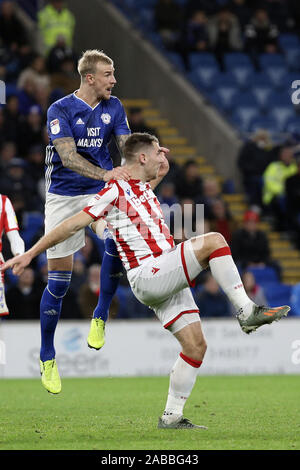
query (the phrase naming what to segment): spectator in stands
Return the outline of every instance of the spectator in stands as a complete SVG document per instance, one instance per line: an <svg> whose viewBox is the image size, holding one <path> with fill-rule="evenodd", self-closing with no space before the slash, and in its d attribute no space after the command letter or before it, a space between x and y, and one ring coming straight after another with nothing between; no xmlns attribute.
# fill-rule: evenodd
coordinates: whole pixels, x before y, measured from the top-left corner
<svg viewBox="0 0 300 470"><path fill-rule="evenodd" d="M50 0L48 5L41 9L38 14L38 28L44 43L45 51L48 54L51 48L52 48L56 45L58 36L64 36L67 46L72 48L73 44L73 38L75 26L75 19L72 13L64 4L63 0Z"/></svg>
<svg viewBox="0 0 300 470"><path fill-rule="evenodd" d="M10 198L17 218L20 231L24 230L23 229L24 221L24 215L26 207L25 208L25 203L23 195L19 192L17 191L11 193Z"/></svg>
<svg viewBox="0 0 300 470"><path fill-rule="evenodd" d="M288 4L288 0L267 0L265 3L271 22L277 26L280 32L287 32L292 29L294 25L293 16Z"/></svg>
<svg viewBox="0 0 300 470"><path fill-rule="evenodd" d="M174 232L178 232L182 226L184 233L185 239L189 239L195 235L196 227L196 219L197 215L195 203L193 199L185 197L180 200L181 212L181 217L178 217L178 213L176 218L174 218ZM202 213L199 215L202 216Z"/></svg>
<svg viewBox="0 0 300 470"><path fill-rule="evenodd" d="M0 106L0 148L1 150L2 146L7 138L7 136L5 130L5 125L4 112L4 108ZM0 163L0 168L1 166L1 161Z"/></svg>
<svg viewBox="0 0 300 470"><path fill-rule="evenodd" d="M28 76L24 81L21 88L20 87L19 98L19 106L20 114L22 115L26 115L28 114L31 107L38 104L37 96L38 88L36 88L34 79L33 78Z"/></svg>
<svg viewBox="0 0 300 470"><path fill-rule="evenodd" d="M287 0L288 7L289 9L290 15L293 21L293 26L296 32L299 34L300 30L300 5L299 0Z"/></svg>
<svg viewBox="0 0 300 470"><path fill-rule="evenodd" d="M158 197L160 204L164 204L169 206L170 207L175 204L178 204L179 202L178 198L175 192L175 187L174 183L170 182L163 182L160 186L160 190L158 196Z"/></svg>
<svg viewBox="0 0 300 470"><path fill-rule="evenodd" d="M27 33L25 28L22 23L16 15L15 6L14 2L10 0L5 0L0 3L0 37L5 47L13 51L18 52L22 47L28 43Z"/></svg>
<svg viewBox="0 0 300 470"><path fill-rule="evenodd" d="M98 300L100 290L99 286L100 272L101 268L100 264L93 264L88 268L87 278L86 282L82 284L79 290L78 301L80 309L81 314L83 318L92 318L93 312L96 307ZM109 317L114 318L118 315L118 300L114 296L110 309Z"/></svg>
<svg viewBox="0 0 300 470"><path fill-rule="evenodd" d="M0 153L0 167L2 176L6 168L12 160L13 159L17 157L17 148L15 143L10 141L5 141L1 148ZM5 194L4 190L2 192Z"/></svg>
<svg viewBox="0 0 300 470"><path fill-rule="evenodd" d="M258 228L259 218L257 212L250 210L245 212L243 220L243 226L234 231L232 236L231 247L232 255L238 266L242 269L246 269L251 266L257 266L262 267L269 266L275 269L280 278L280 268L271 258L271 254L268 239L264 232Z"/></svg>
<svg viewBox="0 0 300 470"><path fill-rule="evenodd" d="M242 29L248 24L251 18L252 12L252 11L249 7L246 0L231 0L228 5L228 7L233 15L237 18Z"/></svg>
<svg viewBox="0 0 300 470"><path fill-rule="evenodd" d="M285 184L286 205L287 227L292 234L293 240L296 244L299 249L300 247L300 155L296 155L296 160L298 172L286 179Z"/></svg>
<svg viewBox="0 0 300 470"><path fill-rule="evenodd" d="M163 181L160 185L159 190L158 199L160 203L166 222L169 227L172 234L174 233L174 222L175 224L178 217L178 220L181 214L181 211L178 198L175 192L175 186L173 182L167 182Z"/></svg>
<svg viewBox="0 0 300 470"><path fill-rule="evenodd" d="M67 60L71 61L74 65L75 68L77 63L77 58L75 53L73 49L67 45L65 37L61 35L59 35L54 46L50 49L49 54L47 58L47 66L48 70L51 74L54 73L61 72L63 64Z"/></svg>
<svg viewBox="0 0 300 470"><path fill-rule="evenodd" d="M239 51L243 48L243 44L242 39L240 26L237 18L232 14L228 8L224 6L221 10L208 21L207 30L208 28L209 44L210 48L215 54L220 63L221 67L223 67L223 55L230 52Z"/></svg>
<svg viewBox="0 0 300 470"><path fill-rule="evenodd" d="M277 46L277 41L279 33L277 26L271 22L267 10L263 8L259 8L255 10L255 11L253 16L250 21L246 26L244 31L245 39L245 48L247 52L251 54L254 60L258 54L266 52L266 47L271 44L272 45Z"/></svg>
<svg viewBox="0 0 300 470"><path fill-rule="evenodd" d="M40 145L34 145L29 148L27 157L28 171L31 176L35 182L38 195L43 202L45 198L45 182L44 167L45 153L44 148Z"/></svg>
<svg viewBox="0 0 300 470"><path fill-rule="evenodd" d="M194 200L196 203L201 201L203 189L202 179L199 172L199 168L197 162L193 160L188 160L183 166L179 177L179 174L175 184L177 196L181 199L184 198L188 198Z"/></svg>
<svg viewBox="0 0 300 470"><path fill-rule="evenodd" d="M79 252L86 267L88 267L98 262L99 261L99 257L97 251L95 247L92 238L88 235L87 231L85 238L85 246L81 248Z"/></svg>
<svg viewBox="0 0 300 470"><path fill-rule="evenodd" d="M211 221L214 217L212 209L213 204L218 200L222 200L222 196L221 189L220 185L217 179L213 175L208 177L204 178L203 185L203 196L200 202L204 204L205 218Z"/></svg>
<svg viewBox="0 0 300 470"><path fill-rule="evenodd" d="M42 141L42 135L43 131L42 122L42 115L40 107L38 105L34 105L29 109L29 113L23 121L20 127L20 137L18 141L19 147L19 154L23 157L27 157L31 148L35 146L41 145ZM43 170L43 165L41 165L41 169Z"/></svg>
<svg viewBox="0 0 300 470"><path fill-rule="evenodd" d="M38 286L35 282L35 274L33 268L27 267L19 277L16 285L8 289L6 296L7 304L11 314L8 318L14 319L39 319L39 308L40 298L42 294L42 286Z"/></svg>
<svg viewBox="0 0 300 470"><path fill-rule="evenodd" d="M16 81L22 68L19 52L9 49L2 44L1 37L0 39L0 79L8 83Z"/></svg>
<svg viewBox="0 0 300 470"><path fill-rule="evenodd" d="M169 49L175 49L178 42L181 27L182 15L182 11L180 5L176 1L172 0L158 0L155 6L154 11L154 17L155 25L156 29L161 36L165 45Z"/></svg>
<svg viewBox="0 0 300 470"><path fill-rule="evenodd" d="M22 193L25 203L26 210L33 211L42 209L42 203L38 197L36 191L36 186L35 182L31 177L27 170L27 165L25 161L19 158L13 158L8 164L5 169L5 173L1 175L0 180L0 192L7 194L10 199L13 192L14 193Z"/></svg>
<svg viewBox="0 0 300 470"><path fill-rule="evenodd" d="M87 271L86 265L86 261L84 257L80 251L74 254L73 270L71 283L69 288L73 291L73 295L77 297L80 288L84 283L86 281Z"/></svg>
<svg viewBox="0 0 300 470"><path fill-rule="evenodd" d="M187 53L192 52L203 52L209 50L209 40L207 28L207 24L208 20L206 15L203 10L196 10L188 21L185 31L185 35L184 40Z"/></svg>
<svg viewBox="0 0 300 470"><path fill-rule="evenodd" d="M245 271L242 275L241 277L244 287L249 298L258 305L266 305L268 304L265 293L262 287L257 284L254 276L252 272L250 271Z"/></svg>
<svg viewBox="0 0 300 470"><path fill-rule="evenodd" d="M268 165L277 158L277 148L275 148L268 131L266 130L258 130L242 146L237 157L237 164L242 176L242 181L247 197L249 205L261 207L262 205L262 192L263 182L262 175Z"/></svg>
<svg viewBox="0 0 300 470"><path fill-rule="evenodd" d="M284 146L280 150L279 157L279 161L276 161L269 164L263 174L263 204L266 215L271 216L274 220L274 228L279 231L286 230L287 226L285 200L285 182L287 178L297 173L297 166L294 160L294 147Z"/></svg>
<svg viewBox="0 0 300 470"><path fill-rule="evenodd" d="M218 5L210 0L188 0L185 4L184 11L185 9L185 17L188 19L193 15L196 10L202 10L207 14L205 15L210 16L216 13L218 9Z"/></svg>
<svg viewBox="0 0 300 470"><path fill-rule="evenodd" d="M50 83L50 79L46 67L46 63L45 59L42 55L36 54L33 58L28 67L25 68L21 73L18 79L17 84L18 88L22 89L27 79L29 78L36 88L43 87L49 87Z"/></svg>
<svg viewBox="0 0 300 470"><path fill-rule="evenodd" d="M4 132L6 141L11 141L18 145L20 144L21 136L20 134L21 130L21 119L19 107L19 100L17 95L12 95L7 98L7 102L4 108Z"/></svg>
<svg viewBox="0 0 300 470"><path fill-rule="evenodd" d="M225 203L222 199L216 199L212 204L211 208L212 218L210 221L211 230L215 232L221 233L224 237L227 243L229 244L231 243L232 235L236 227L236 225Z"/></svg>
<svg viewBox="0 0 300 470"><path fill-rule="evenodd" d="M155 129L151 127L146 124L142 108L137 107L133 107L129 109L128 118L129 126L131 130L132 133L139 132L152 134L157 136L156 129Z"/></svg>
<svg viewBox="0 0 300 470"><path fill-rule="evenodd" d="M221 291L219 286L209 271L204 276L204 280L203 289L197 289L194 295L195 301L201 313L201 317L224 317L231 316L230 305L224 293Z"/></svg>

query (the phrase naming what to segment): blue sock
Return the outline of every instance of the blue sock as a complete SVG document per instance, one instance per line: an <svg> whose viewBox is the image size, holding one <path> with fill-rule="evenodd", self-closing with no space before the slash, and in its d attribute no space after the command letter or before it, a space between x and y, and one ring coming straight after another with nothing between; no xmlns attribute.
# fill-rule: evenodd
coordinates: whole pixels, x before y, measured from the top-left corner
<svg viewBox="0 0 300 470"><path fill-rule="evenodd" d="M105 249L102 261L100 279L100 293L98 303L94 311L93 318L100 318L106 323L109 313L109 309L114 295L118 286L120 277L122 276L122 263L119 257L116 245L113 239L108 235L105 240Z"/></svg>
<svg viewBox="0 0 300 470"><path fill-rule="evenodd" d="M41 342L40 358L42 362L55 358L54 338L55 330L60 316L63 298L67 291L71 281L72 272L68 271L48 271L48 283L43 293L40 305Z"/></svg>

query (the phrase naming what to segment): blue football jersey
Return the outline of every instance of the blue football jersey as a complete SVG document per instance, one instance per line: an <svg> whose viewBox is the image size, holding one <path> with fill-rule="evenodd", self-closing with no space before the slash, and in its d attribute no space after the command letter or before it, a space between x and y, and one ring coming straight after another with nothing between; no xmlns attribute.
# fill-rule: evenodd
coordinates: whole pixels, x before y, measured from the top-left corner
<svg viewBox="0 0 300 470"><path fill-rule="evenodd" d="M107 170L112 170L113 164L107 147L112 135L126 135L130 133L125 111L119 99L113 95L109 100L102 100L93 108L73 93L53 103L49 108L47 115L47 127L49 138L49 144L46 149L45 170L45 179L46 191L56 194L70 196L98 193L105 186L104 182L85 177L63 166L61 159L53 144L53 140L59 138L70 137L74 139L78 153L88 161L95 165Z"/></svg>

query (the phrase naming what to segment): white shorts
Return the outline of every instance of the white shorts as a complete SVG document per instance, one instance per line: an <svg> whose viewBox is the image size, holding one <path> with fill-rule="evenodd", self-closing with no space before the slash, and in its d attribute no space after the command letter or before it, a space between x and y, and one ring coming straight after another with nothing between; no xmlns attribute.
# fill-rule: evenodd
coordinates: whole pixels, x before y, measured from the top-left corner
<svg viewBox="0 0 300 470"><path fill-rule="evenodd" d="M89 201L94 195L94 194L75 196L63 196L50 193L46 193L45 214L45 234L54 228L63 221L79 212L86 207ZM82 248L85 244L85 229L82 229L72 236L63 242L62 242L47 250L47 258L49 259L66 257L67 256L73 254Z"/></svg>
<svg viewBox="0 0 300 470"><path fill-rule="evenodd" d="M190 240L180 244L156 258L150 257L140 266L128 271L127 275L133 292L139 301L153 309L156 315L165 328L169 328L178 318L185 314L197 314L190 317L194 321L200 320L199 310L193 298L190 288L193 285L192 280L202 271L202 267L197 260L193 251Z"/></svg>

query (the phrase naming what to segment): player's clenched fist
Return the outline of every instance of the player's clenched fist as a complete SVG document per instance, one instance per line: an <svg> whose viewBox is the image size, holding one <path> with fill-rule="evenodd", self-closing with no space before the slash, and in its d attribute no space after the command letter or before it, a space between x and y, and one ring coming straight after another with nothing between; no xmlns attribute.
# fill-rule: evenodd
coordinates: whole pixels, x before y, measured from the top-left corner
<svg viewBox="0 0 300 470"><path fill-rule="evenodd" d="M112 179L129 181L130 177L131 177L128 171L124 168L120 166L118 167L116 167L111 170L106 172L102 180L106 182Z"/></svg>

